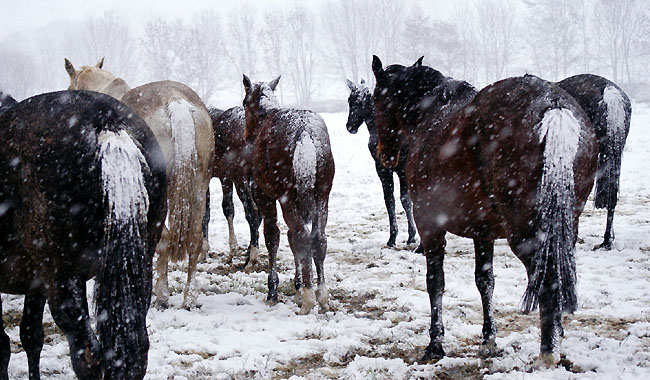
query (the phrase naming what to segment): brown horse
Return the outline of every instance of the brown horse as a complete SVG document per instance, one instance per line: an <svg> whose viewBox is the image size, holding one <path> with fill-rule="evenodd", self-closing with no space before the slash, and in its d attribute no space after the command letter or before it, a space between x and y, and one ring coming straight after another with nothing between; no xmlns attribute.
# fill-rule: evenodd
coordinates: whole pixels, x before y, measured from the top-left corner
<svg viewBox="0 0 650 380"><path fill-rule="evenodd" d="M142 379L146 373L149 344L146 320L151 298L152 276L152 261L166 213L166 173L163 153L150 128L125 105L107 95L86 91L62 91L35 96L13 106L0 117L0 292L25 295L24 311L20 326L20 339L27 356L30 380L38 380L40 356L44 335L42 320L46 299L54 321L67 337L73 370L78 378L84 380L103 379L107 380ZM7 380L11 341L3 331L0 304L0 380ZM91 325L85 282L95 276L96 335Z"/></svg>
<svg viewBox="0 0 650 380"><path fill-rule="evenodd" d="M193 281L199 256L209 248L202 232L202 220L204 215L214 149L212 123L206 107L197 94L188 87L180 83L171 81L154 82L132 89L121 79L115 77L109 72L102 69L103 59L95 66L84 66L77 71L67 58L64 65L70 77L70 89L80 89L100 92L113 96L127 105L145 120L154 133L165 155L169 183L167 197L169 207L168 224L163 232L163 236L157 248L158 257L156 266L158 274L154 292L156 296L155 305L159 307L167 307L169 294L167 275L169 260L176 261L188 256L188 275L184 291L183 308L192 308L196 303L196 295L193 291Z"/></svg>
<svg viewBox="0 0 650 380"><path fill-rule="evenodd" d="M450 79L417 61L411 68L393 64L385 69L375 55L372 65L377 81L374 93L379 143L378 152L384 164L395 165L404 146L409 147L406 169L416 224L423 243L427 261L427 286L432 310L430 334L431 340L424 354L424 360L443 357L442 295L444 288L443 262L446 232L473 239L476 252L475 280L482 299L484 319L481 355L493 355L496 349L492 304L494 281L492 266L494 239L505 237L514 253L526 267L529 281L523 301L524 312L540 307L541 331L541 363L548 364L552 359L558 336L562 334L561 317L563 311L572 312L577 306L575 287L576 278L574 257L578 220L594 181L597 159L595 134L586 114L573 98L553 84L532 76L506 79L495 83L477 93L469 84Z"/></svg>
<svg viewBox="0 0 650 380"><path fill-rule="evenodd" d="M253 199L252 191L250 182L252 173L250 171L252 155L252 146L244 140L245 124L245 115L243 107L234 107L225 111L221 111L213 108L209 109L214 129L215 153L212 176L220 179L223 193L222 208L228 224L230 252L229 262L231 261L238 248L233 222L234 216L233 185L244 207L246 219L249 225L251 239L247 251L247 258L244 268L247 272L254 267L258 261L259 251L259 228L262 218L258 211Z"/></svg>
<svg viewBox="0 0 650 380"><path fill-rule="evenodd" d="M594 127L598 141L599 154L598 159L598 170L596 182L595 208L607 208L607 219L603 242L593 248L611 250L614 237L613 225L614 213L618 198L620 179L620 171L623 151L630 126L631 112L631 104L627 95L619 86L605 78L590 74L580 74L565 79L557 83L559 87L565 90L578 102L588 115Z"/></svg>
<svg viewBox="0 0 650 380"><path fill-rule="evenodd" d="M254 145L252 166L255 200L264 219L264 232L266 245L269 252L268 301L276 304L278 300L277 291L278 281L276 258L279 241L276 201L279 201L288 230L288 240L293 253L296 267L295 282L297 301L302 294L300 314L307 314L318 300L319 312L328 311L328 294L325 282L323 265L327 249L325 230L328 214L328 202L335 170L327 128L321 117L311 111L280 108L273 92L278 84L280 77L268 83L252 83L244 74L243 81L246 93L243 103L246 116L245 139ZM318 287L315 295L312 287L312 259L316 265Z"/></svg>

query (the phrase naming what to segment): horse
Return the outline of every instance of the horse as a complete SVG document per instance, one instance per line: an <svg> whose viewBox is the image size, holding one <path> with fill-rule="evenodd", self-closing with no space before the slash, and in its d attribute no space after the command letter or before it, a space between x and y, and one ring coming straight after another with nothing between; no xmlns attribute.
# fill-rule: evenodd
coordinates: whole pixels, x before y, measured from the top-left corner
<svg viewBox="0 0 650 380"><path fill-rule="evenodd" d="M404 169L406 160L407 152L402 152L401 157L404 157L393 170L382 165L377 155L377 134L372 97L370 90L362 79L359 85L347 79L346 80L350 93L348 98L349 112L346 127L349 133L356 134L360 126L365 122L369 132L368 148L375 163L375 168L381 183L385 203L389 218L389 227L390 235L386 246L394 248L398 231L395 210L395 202L393 194L393 173L397 174L399 180L400 200L406 214L408 226L408 245L415 243L416 230L412 214L412 203L408 194L408 190L405 171Z"/></svg>
<svg viewBox="0 0 650 380"><path fill-rule="evenodd" d="M162 231L165 216L166 171L162 150L147 124L129 108L109 96L88 91L61 91L34 96L15 105L0 117L0 288L0 292L25 295L24 311L20 327L20 340L27 354L30 380L39 380L39 358L43 343L43 311L47 300L54 321L67 337L73 370L79 379L142 379L146 373L149 344L146 325L146 316L151 299L153 255ZM0 317L0 379L7 380L11 341L4 331ZM95 276L96 329L99 339L92 330L86 295L86 280Z"/></svg>
<svg viewBox="0 0 650 380"><path fill-rule="evenodd" d="M80 70L76 70L70 61L65 58L65 67L70 77L70 89L92 90L110 95L126 104L145 120L154 133L164 153L167 165L168 187L167 200L169 208L167 222L157 249L158 256L156 267L158 275L155 287L155 306L159 308L168 308L169 292L167 274L169 261L179 261L188 255L188 273L183 295L183 308L190 309L196 306L196 295L193 289L193 283L199 257L209 249L207 240L203 233L202 223L206 206L206 194L209 190L210 170L213 159L214 145L211 119L203 102L195 92L182 83L171 81L154 82L131 89L125 81L102 69L104 58L94 66L83 66Z"/></svg>
<svg viewBox="0 0 650 380"><path fill-rule="evenodd" d="M17 102L14 98L7 94L4 94L1 90L0 92L0 115L1 115L16 104L17 104Z"/></svg>
<svg viewBox="0 0 650 380"><path fill-rule="evenodd" d="M404 147L409 147L406 171L416 224L426 255L427 275L426 279L431 308L430 340L422 359L426 361L445 357L443 348L442 295L445 285L443 266L447 232L473 239L475 248L475 282L481 296L484 318L479 356L492 356L498 353L495 341L496 333L492 307L494 280L492 265L495 238L506 238L512 250L527 269L528 284L522 303L523 312L530 312L539 305L541 332L540 355L536 361L539 366L553 364L558 336L563 334L561 315L577 308L575 256L578 220L593 184L597 165L596 136L588 117L578 103L558 86L533 76L510 78L495 83L478 92L466 82L454 80L422 64L422 57L412 66L393 65L383 68L380 59L374 55L372 67L377 83L373 94L379 142L378 154L384 165L396 167Z"/></svg>
<svg viewBox="0 0 650 380"><path fill-rule="evenodd" d="M281 77L269 82L252 83L245 74L243 80L245 95L243 102L245 113L245 140L253 146L252 170L255 202L263 217L265 242L269 253L269 265L267 302L275 305L278 301L277 289L278 283L276 260L280 232L277 226L277 216L276 201L279 201L288 230L288 239L294 258L296 269L294 284L296 289L296 302L302 305L298 314L308 314L318 301L320 314L329 310L329 298L324 275L324 261L327 250L327 239L325 233L328 214L328 205L335 169L327 128L322 118L312 111L280 108L274 93ZM312 290L312 259L315 264L317 275L317 290Z"/></svg>
<svg viewBox="0 0 650 380"><path fill-rule="evenodd" d="M234 213L233 192L233 184L244 207L245 215L250 231L250 241L247 251L247 258L243 268L247 271L252 269L258 261L259 255L259 228L262 218L258 211L253 199L252 191L250 182L251 178L250 167L252 150L250 145L244 140L245 122L245 115L243 107L233 107L225 111L213 108L209 109L214 131L215 151L214 161L212 169L212 176L220 179L223 195L222 208L228 224L230 253L228 261L232 260L238 249L238 246L233 224ZM209 218L209 205L205 210Z"/></svg>
<svg viewBox="0 0 650 380"><path fill-rule="evenodd" d="M607 219L603 242L593 248L611 250L614 238L613 225L614 213L617 202L620 185L620 170L623 151L630 126L631 111L631 104L627 95L619 86L605 78L591 74L581 74L564 79L556 84L574 98L586 112L595 129L598 142L599 153L598 158L598 170L596 178L595 208L607 208Z"/></svg>

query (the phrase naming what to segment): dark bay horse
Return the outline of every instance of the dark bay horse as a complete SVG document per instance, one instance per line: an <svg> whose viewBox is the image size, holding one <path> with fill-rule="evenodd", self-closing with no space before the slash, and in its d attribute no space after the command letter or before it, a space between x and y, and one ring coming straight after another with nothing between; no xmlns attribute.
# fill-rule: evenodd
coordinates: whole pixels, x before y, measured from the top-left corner
<svg viewBox="0 0 650 380"><path fill-rule="evenodd" d="M562 312L572 312L577 306L576 289L575 248L578 220L594 181L597 162L596 136L586 114L571 96L553 84L532 76L504 79L478 92L469 84L444 77L440 72L422 65L422 58L412 66L391 65L384 69L380 60L375 55L372 66L377 81L374 96L379 141L378 152L384 165L395 166L405 145L409 148L406 170L416 223L425 251L427 263L427 286L432 312L429 344L425 351L424 360L443 358L442 296L445 284L443 266L446 232L473 239L476 253L475 281L482 298L484 320L480 355L493 355L496 349L492 302L494 279L492 266L494 239L506 237L513 252L527 268L528 284L522 303L524 312L534 310L539 304L541 329L540 362L547 365L554 361L553 354L562 331L561 318Z"/></svg>
<svg viewBox="0 0 650 380"><path fill-rule="evenodd" d="M157 278L154 291L156 297L154 303L157 307L164 308L168 306L169 291L167 274L169 261L179 261L188 258L187 278L183 293L183 308L190 309L196 306L197 295L194 289L194 279L199 257L209 249L207 239L203 234L203 222L206 206L205 196L209 189L210 171L214 155L214 146L212 124L208 111L200 97L186 85L173 81L163 81L148 83L132 89L121 78L117 78L103 67L104 58L94 66L83 66L77 71L69 60L65 59L65 67L70 79L70 90L88 90L100 92L110 95L121 101L142 117L154 133L163 151L167 164L168 191L167 200L169 207L167 222L157 249L158 256L156 264Z"/></svg>
<svg viewBox="0 0 650 380"><path fill-rule="evenodd" d="M588 115L594 127L598 141L599 154L598 159L598 169L596 180L595 208L607 208L607 222L603 242L594 248L611 249L614 238L613 224L614 212L617 203L620 184L620 171L623 151L630 126L631 112L632 112L630 100L623 90L608 79L593 74L583 74L570 77L556 84L567 92L578 102Z"/></svg>
<svg viewBox="0 0 650 380"><path fill-rule="evenodd" d="M42 317L46 299L55 322L68 338L73 369L79 379L142 379L146 373L149 344L145 318L150 305L152 284L152 260L164 221L166 183L165 162L161 148L146 123L125 105L106 95L83 91L63 91L35 96L18 103L0 117L0 292L25 295L25 308L20 327L20 339L28 357L29 379L39 379L39 358L43 343ZM95 294L98 340L91 327L86 295L86 281L95 275ZM8 336L0 328L0 379L7 380L10 345Z"/></svg>
<svg viewBox="0 0 650 380"><path fill-rule="evenodd" d="M276 259L280 232L277 226L277 216L276 201L279 201L288 230L288 240L293 253L296 267L295 282L297 301L302 303L299 314L308 314L318 300L319 312L326 312L329 308L323 265L327 250L325 228L327 223L329 195L332 185L335 169L327 128L322 118L311 111L280 108L274 93L280 77L268 83L252 83L244 74L243 81L246 93L243 103L246 116L245 140L253 145L252 171L254 180L254 192L255 200L263 217L265 241L269 252L268 301L276 304L278 300L277 290L278 282ZM318 287L315 294L312 288L312 259L316 267Z"/></svg>
<svg viewBox="0 0 650 380"><path fill-rule="evenodd" d="M223 193L222 208L228 224L229 233L230 261L238 250L238 246L233 224L234 215L233 190L233 184L244 207L245 215L250 231L250 241L247 251L247 259L243 269L251 270L257 262L259 254L259 228L262 218L254 202L250 183L252 174L250 170L252 155L252 146L246 142L244 137L245 127L245 113L243 107L234 107L224 111L210 108L209 112L213 123L215 147L215 156L211 175L220 179Z"/></svg>
<svg viewBox="0 0 650 380"><path fill-rule="evenodd" d="M408 225L408 237L407 244L414 244L416 232L412 214L412 203L408 194L408 190L405 171L406 151L402 152L401 157L403 157L395 168L388 168L382 165L377 154L377 147L378 141L375 123L374 108L371 91L362 79L360 85L346 79L350 94L348 99L349 111L346 127L349 133L356 134L360 126L365 122L369 132L368 148L375 163L375 168L381 183L385 203L389 218L389 226L390 236L386 246L394 248L398 231L395 210L395 202L393 194L394 185L393 180L393 173L397 174L399 180L400 196L401 203L405 211Z"/></svg>

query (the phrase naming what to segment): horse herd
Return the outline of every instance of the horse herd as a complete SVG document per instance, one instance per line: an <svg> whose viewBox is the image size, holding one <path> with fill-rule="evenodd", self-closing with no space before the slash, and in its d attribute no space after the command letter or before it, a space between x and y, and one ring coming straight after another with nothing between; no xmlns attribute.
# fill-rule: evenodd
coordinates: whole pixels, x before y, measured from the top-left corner
<svg viewBox="0 0 650 380"><path fill-rule="evenodd" d="M320 313L330 310L323 265L327 249L326 228L329 198L335 170L327 128L322 118L313 112L280 107L274 93L280 79L255 84L244 74L244 105L224 111L207 108L196 93L181 83L171 81L153 82L133 89L103 68L103 59L96 65L76 69L66 58L65 68L70 78L69 90L38 95L19 102L0 92L0 292L26 295L19 336L28 359L29 379L39 379L39 359L44 337L42 321L46 301L54 320L68 338L73 369L79 379L143 379L147 368L148 338L145 319L154 293L154 307L168 308L168 261L188 258L188 274L183 296L183 308L196 307L193 279L200 256L206 252L210 178L219 177L223 191L223 211L228 223L231 260L238 249L233 224L233 187L243 204L251 235L245 270L250 270L258 260L260 223L269 255L267 303L278 303L276 258L279 242L276 201L280 203L295 261L296 302L300 305L299 314L307 314L317 305ZM492 307L494 239L505 238L528 272L528 285L521 306L526 313L539 307L541 330L539 365L553 365L559 337L563 334L561 314L577 309L575 251L579 216L596 179L596 206L608 209L606 232L600 248L611 249L613 215L617 200L622 152L630 125L631 102L617 85L596 75L578 75L555 84L531 75L502 80L478 91L468 83L450 78L416 60L414 66L386 66L375 55L371 66L377 82L373 93L364 83L347 82L350 91L347 130L355 134L364 121L370 133L369 149L382 185L390 226L389 246L395 246L397 231L392 172L399 176L401 201L408 219L408 244L415 243L416 225L427 266L426 282L431 306L430 341L422 360L443 358L442 296L445 285L443 267L446 232L473 239L475 248L475 283L481 295L484 319L479 356L499 355ZM0 380L8 379L10 339L0 328ZM91 328L85 282L95 277L96 331ZM157 277L153 285L153 259L156 253ZM316 268L316 287L312 283L312 260Z"/></svg>

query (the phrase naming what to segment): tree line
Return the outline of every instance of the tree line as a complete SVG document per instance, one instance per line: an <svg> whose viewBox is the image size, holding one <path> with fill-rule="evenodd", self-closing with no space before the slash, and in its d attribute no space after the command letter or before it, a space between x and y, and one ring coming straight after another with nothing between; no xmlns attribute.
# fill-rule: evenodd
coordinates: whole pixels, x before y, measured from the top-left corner
<svg viewBox="0 0 650 380"><path fill-rule="evenodd" d="M280 92L281 102L309 108L338 97L345 89L345 77L358 82L362 77L372 84L371 59L375 53L385 62L411 63L424 54L426 63L448 76L466 80L479 87L509 76L531 73L555 82L576 73L597 73L617 82L637 100L650 99L646 69L650 56L650 4L642 0L457 0L443 16L425 0L325 0L307 3L295 0L287 4L259 8L250 3L242 3L224 13L213 10L202 11L187 19L172 16L144 20L142 25L132 25L120 11L109 11L82 21L53 26L29 35L13 35L0 41L0 89L22 98L41 92L65 88L67 80L62 63L64 56L79 64L91 64L106 55L106 68L133 85L161 79L178 80L192 87L209 104L241 91L241 74L245 73L255 80L266 80L279 74L284 75ZM333 105L343 106L344 99Z"/></svg>

